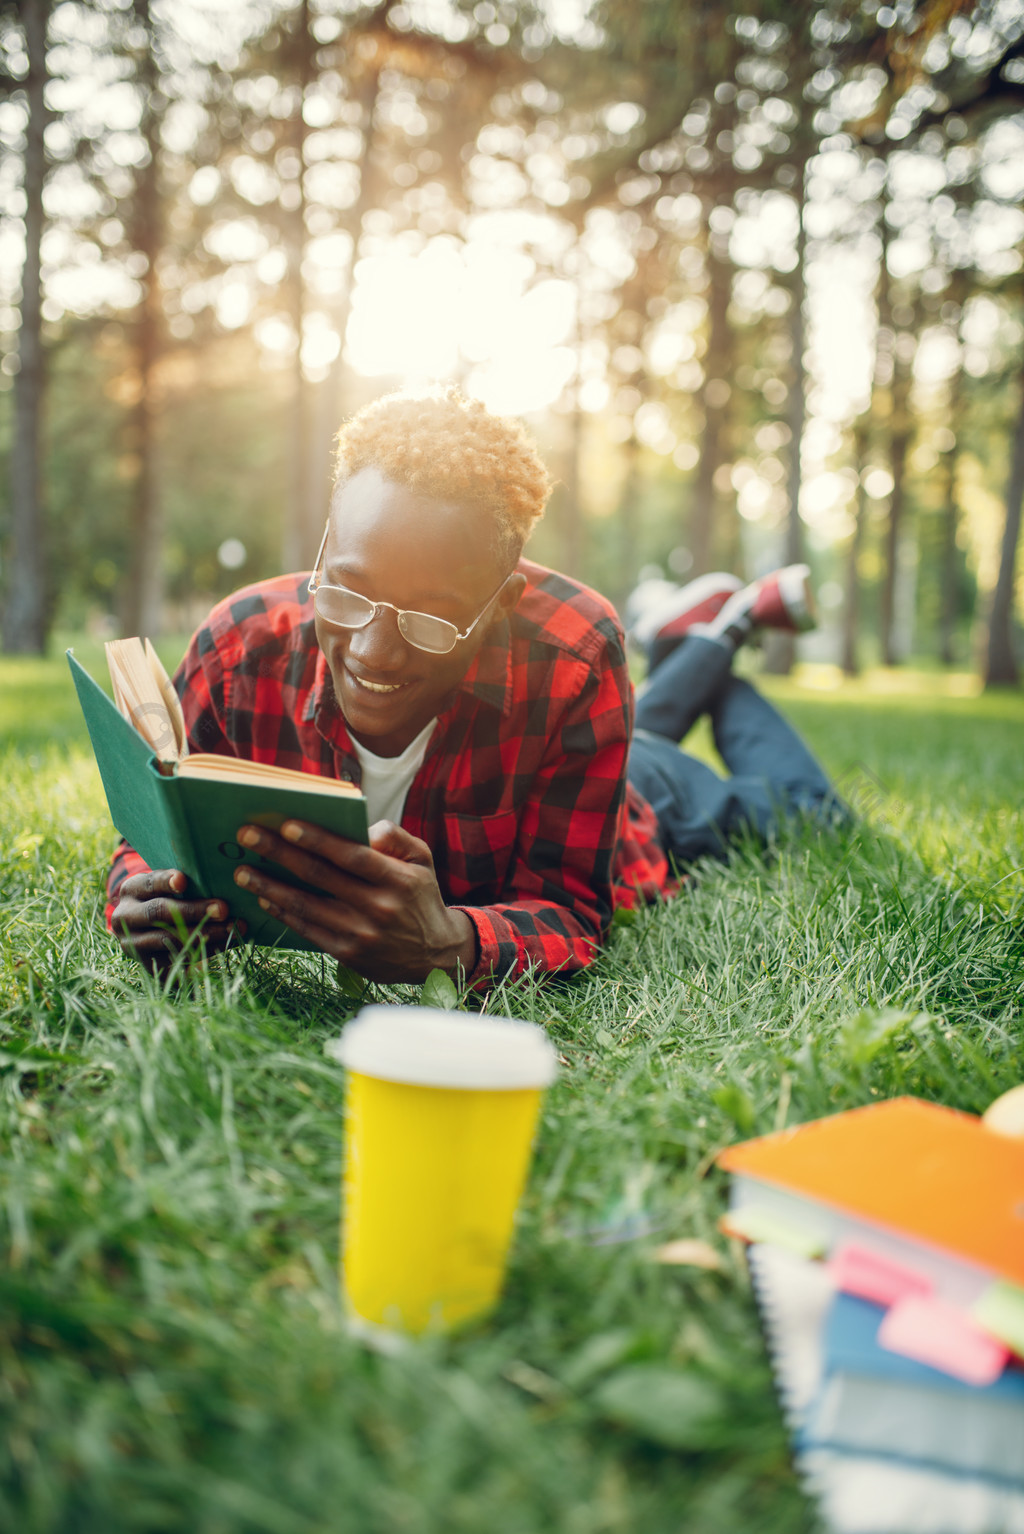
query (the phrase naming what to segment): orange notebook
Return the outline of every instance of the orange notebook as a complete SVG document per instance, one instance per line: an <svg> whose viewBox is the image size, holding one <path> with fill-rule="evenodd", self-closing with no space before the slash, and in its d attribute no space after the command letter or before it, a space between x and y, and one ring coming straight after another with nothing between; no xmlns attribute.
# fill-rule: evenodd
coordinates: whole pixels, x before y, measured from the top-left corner
<svg viewBox="0 0 1024 1534"><path fill-rule="evenodd" d="M1024 1142L995 1135L975 1116L912 1098L898 1098L836 1115L731 1147L720 1154L717 1163L730 1173L823 1203L848 1215L929 1244L988 1269L1019 1285L1024 1285Z"/></svg>

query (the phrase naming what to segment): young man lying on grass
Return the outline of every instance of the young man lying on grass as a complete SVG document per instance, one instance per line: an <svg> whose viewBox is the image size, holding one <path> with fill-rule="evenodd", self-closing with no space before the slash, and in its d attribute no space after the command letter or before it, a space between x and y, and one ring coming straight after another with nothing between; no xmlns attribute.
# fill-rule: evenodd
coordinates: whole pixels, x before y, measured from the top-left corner
<svg viewBox="0 0 1024 1534"><path fill-rule="evenodd" d="M194 638L176 676L191 747L359 782L369 802L370 846L359 845L295 821L274 832L243 825L237 839L324 893L305 892L247 865L235 874L273 915L345 965L378 982L421 981L435 967L478 983L528 970L568 973L590 962L605 939L615 907L653 898L669 887L669 862L724 852L730 833L744 825L769 834L780 813L820 810L832 801L826 776L776 710L730 671L733 653L757 624L799 628L806 619L806 570L799 566L744 589L731 577L704 577L647 617L653 670L631 731L633 703L621 628L611 605L583 585L520 557L549 496L549 476L521 428L450 392L430 398L387 397L361 411L340 433L337 482L315 571L256 583L218 605ZM223 948L233 931L224 903L184 899L185 877L175 870L151 870L123 843L110 870L108 918L124 950L152 968L170 963L180 932L202 927L208 950ZM705 710L732 778L725 780L678 750L678 741Z"/></svg>

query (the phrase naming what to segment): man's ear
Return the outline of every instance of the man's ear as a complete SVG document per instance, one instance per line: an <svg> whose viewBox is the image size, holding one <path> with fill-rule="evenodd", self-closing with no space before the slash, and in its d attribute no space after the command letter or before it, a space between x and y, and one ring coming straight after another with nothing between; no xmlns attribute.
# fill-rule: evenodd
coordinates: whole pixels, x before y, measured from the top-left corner
<svg viewBox="0 0 1024 1534"><path fill-rule="evenodd" d="M518 571L512 575L507 584L503 589L495 606L492 623L489 627L511 616L522 597L527 585L526 576Z"/></svg>

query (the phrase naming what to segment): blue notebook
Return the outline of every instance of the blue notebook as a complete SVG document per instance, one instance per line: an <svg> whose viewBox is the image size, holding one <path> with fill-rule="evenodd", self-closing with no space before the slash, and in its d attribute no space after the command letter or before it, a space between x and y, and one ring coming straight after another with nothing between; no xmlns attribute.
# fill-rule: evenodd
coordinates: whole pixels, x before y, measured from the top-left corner
<svg viewBox="0 0 1024 1534"><path fill-rule="evenodd" d="M928 1444L924 1463L890 1454L888 1444L879 1452L803 1445L812 1409L816 1411L825 1378L825 1333L835 1295L826 1267L779 1248L757 1243L748 1248L748 1257L782 1407L797 1449L795 1459L802 1484L818 1506L821 1525L832 1534L1020 1534L1024 1534L1024 1492L1012 1480L959 1470L935 1459L935 1442ZM949 1399L949 1381L933 1371L886 1353L863 1410L868 1418L891 1387L888 1369L923 1371L914 1386L930 1401ZM867 1345L856 1348L860 1365L884 1352L876 1342L878 1314L869 1311ZM839 1338L852 1335L843 1318L846 1301L834 1322ZM839 1339L833 1337L833 1353L838 1357ZM963 1389L952 1382L953 1399ZM855 1383L861 1377L851 1372L846 1377Z"/></svg>
<svg viewBox="0 0 1024 1534"><path fill-rule="evenodd" d="M822 1379L806 1410L797 1439L801 1452L821 1449L906 1462L963 1476L980 1477L1024 1489L1024 1370L1011 1365L996 1382L983 1388L965 1384L935 1369L882 1348L876 1338L884 1311L870 1302L838 1293L829 1306L822 1333Z"/></svg>

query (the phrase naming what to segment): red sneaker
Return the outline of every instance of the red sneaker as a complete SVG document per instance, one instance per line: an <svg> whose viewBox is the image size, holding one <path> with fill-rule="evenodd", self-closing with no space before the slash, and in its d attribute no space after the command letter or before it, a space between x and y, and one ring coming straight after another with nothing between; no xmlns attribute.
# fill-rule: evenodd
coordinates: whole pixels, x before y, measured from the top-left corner
<svg viewBox="0 0 1024 1534"><path fill-rule="evenodd" d="M705 631L710 638L729 638L736 647L748 641L757 629L768 628L797 633L816 627L816 618L809 582L810 569L806 564L783 567L770 573L740 590L727 600L714 620L707 625Z"/></svg>
<svg viewBox="0 0 1024 1534"><path fill-rule="evenodd" d="M707 623L716 617L731 596L743 588L743 583L738 577L722 572L713 572L697 578L683 587L658 594L658 598L633 623L630 633L638 645L647 648L665 641L678 641L695 623Z"/></svg>
<svg viewBox="0 0 1024 1534"><path fill-rule="evenodd" d="M756 628L769 628L797 633L813 629L817 622L812 591L809 583L810 569L805 563L780 568L755 582L756 593L748 611L752 625Z"/></svg>

